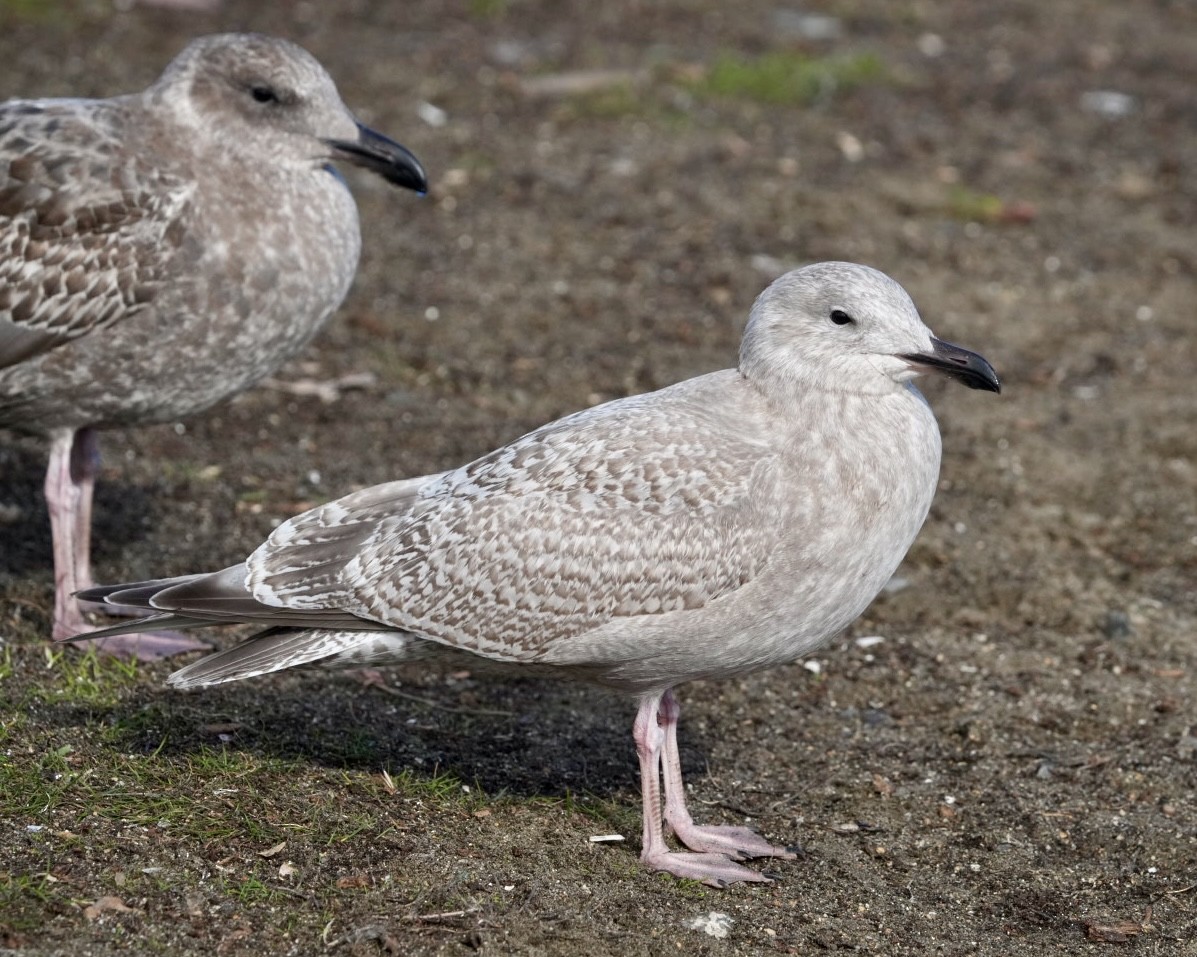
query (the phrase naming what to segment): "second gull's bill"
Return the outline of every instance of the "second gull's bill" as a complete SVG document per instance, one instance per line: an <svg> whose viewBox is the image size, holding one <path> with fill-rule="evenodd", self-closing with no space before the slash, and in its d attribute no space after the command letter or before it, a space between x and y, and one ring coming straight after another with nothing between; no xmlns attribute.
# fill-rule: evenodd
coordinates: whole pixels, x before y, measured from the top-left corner
<svg viewBox="0 0 1197 957"><path fill-rule="evenodd" d="M356 206L332 161L361 165L399 186L425 191L425 172L409 150L358 123L342 102L330 77L310 54L288 41L252 34L229 34L196 39L141 93L106 99L13 100L0 104L0 427L49 436L51 449L45 489L52 530L56 590L52 632L59 639L87 627L73 592L90 586L91 503L98 462L97 429L169 421L204 410L261 380L305 346L344 299L358 264L360 237ZM150 658L203 646L175 634L108 641L102 650Z"/></svg>
<svg viewBox="0 0 1197 957"><path fill-rule="evenodd" d="M865 266L824 262L790 272L771 284L756 301L743 336L738 368L697 377L653 393L616 400L555 421L457 470L369 487L283 522L245 562L216 573L94 589L85 598L140 606L153 613L139 627L195 627L240 622L262 625L263 633L172 674L174 687L194 688L306 664L361 666L447 654L486 659L509 668L595 682L638 698L634 735L642 774L644 866L715 886L770 879L738 862L750 858L795 856L744 827L695 825L686 807L678 750L676 684L695 679L724 678L794 661L816 649L860 614L895 571L923 523L937 486L941 438L931 409L910 380L923 372L942 373L972 388L998 392L999 378L983 357L932 337L906 292L888 276ZM670 850L661 824L663 819L690 852Z"/></svg>

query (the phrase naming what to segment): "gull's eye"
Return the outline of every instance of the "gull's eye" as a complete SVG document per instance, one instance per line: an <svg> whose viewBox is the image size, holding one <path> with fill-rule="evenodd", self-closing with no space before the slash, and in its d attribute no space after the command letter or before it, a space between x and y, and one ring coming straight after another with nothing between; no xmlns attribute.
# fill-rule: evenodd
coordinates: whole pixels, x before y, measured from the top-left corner
<svg viewBox="0 0 1197 957"><path fill-rule="evenodd" d="M256 84L250 88L251 95L256 102L264 104L271 103L279 103L279 97L275 90L270 86L262 84Z"/></svg>
<svg viewBox="0 0 1197 957"><path fill-rule="evenodd" d="M833 309L830 314L830 320L837 325L845 325L854 323L855 321L850 315L841 309Z"/></svg>

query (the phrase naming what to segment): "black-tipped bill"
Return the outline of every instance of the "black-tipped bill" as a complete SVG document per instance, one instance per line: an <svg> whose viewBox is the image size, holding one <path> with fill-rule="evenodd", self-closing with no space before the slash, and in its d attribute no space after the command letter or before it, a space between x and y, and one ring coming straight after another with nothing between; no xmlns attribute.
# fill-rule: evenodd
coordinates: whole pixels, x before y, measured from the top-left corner
<svg viewBox="0 0 1197 957"><path fill-rule="evenodd" d="M414 154L398 143L358 123L359 138L355 141L329 139L324 142L335 150L335 156L379 174L390 183L410 189L422 195L427 192L427 179L424 169Z"/></svg>
<svg viewBox="0 0 1197 957"><path fill-rule="evenodd" d="M1000 393L1001 385L996 372L988 361L978 354L932 337L932 351L928 353L915 353L898 356L921 370L937 372L959 381L969 388Z"/></svg>

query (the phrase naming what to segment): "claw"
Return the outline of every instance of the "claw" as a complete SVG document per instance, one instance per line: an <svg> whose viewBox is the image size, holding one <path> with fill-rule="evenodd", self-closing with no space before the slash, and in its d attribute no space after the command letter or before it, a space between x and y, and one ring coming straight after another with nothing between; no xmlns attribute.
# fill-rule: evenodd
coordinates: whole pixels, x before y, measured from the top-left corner
<svg viewBox="0 0 1197 957"><path fill-rule="evenodd" d="M668 817L670 811L667 807L667 819L680 841L694 851L722 854L733 860L760 858L796 859L798 854L788 848L770 844L755 832L747 828L734 826L699 826L688 820L673 820Z"/></svg>
<svg viewBox="0 0 1197 957"><path fill-rule="evenodd" d="M723 890L732 883L743 882L772 883L771 877L742 866L722 854L675 852L642 853L641 860L646 868L671 874L679 878L697 880L709 886Z"/></svg>

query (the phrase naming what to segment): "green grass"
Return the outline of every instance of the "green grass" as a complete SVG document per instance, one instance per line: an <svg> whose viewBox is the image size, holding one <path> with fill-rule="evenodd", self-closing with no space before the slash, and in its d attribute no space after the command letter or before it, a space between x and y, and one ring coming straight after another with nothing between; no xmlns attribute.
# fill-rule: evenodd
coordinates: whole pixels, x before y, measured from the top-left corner
<svg viewBox="0 0 1197 957"><path fill-rule="evenodd" d="M478 782L437 764L402 763L393 752L405 735L369 721L372 708L396 704L402 713L434 713L451 736L490 720L408 694L369 702L359 721L346 721L335 702L362 697L337 683L313 698L312 712L323 717L308 724L308 710L284 704L286 693L271 692L260 705L251 694L180 696L160 687L169 666L126 664L75 649L48 648L33 637L0 650L0 944L81 937L113 947L137 934L139 952L168 952L196 932L209 953L229 936L233 914L270 926L273 932L318 946L331 920L330 940L350 939L356 925L395 905L406 915L465 912L464 924L517 910L522 876L541 852L532 836L561 829L581 836L552 850L574 856L587 877L599 882L614 869L632 879L640 872L634 851L591 853L584 835L618 831L634 842L639 825L636 806L585 794L560 797L489 794ZM526 836L510 859L478 855L475 846L523 827ZM134 910L87 917L85 911L104 896L115 896ZM165 914L179 915L187 900L204 912L190 932ZM414 880L401 863L419 859L428 873ZM302 722L279 737L286 715ZM409 926L399 917L392 934Z"/></svg>
<svg viewBox="0 0 1197 957"><path fill-rule="evenodd" d="M458 777L450 773L434 768L431 773L416 772L408 767L393 775L384 770L380 785L388 792L406 798L427 799L437 801L454 801L472 805L483 799L482 790L475 785L470 785L468 791Z"/></svg>
<svg viewBox="0 0 1197 957"><path fill-rule="evenodd" d="M267 902L280 895L266 884L254 877L249 877L237 882L226 883L226 888L232 898L244 905L250 905Z"/></svg>
<svg viewBox="0 0 1197 957"><path fill-rule="evenodd" d="M633 117L676 130L695 122L694 100L741 99L768 105L801 105L828 98L867 85L894 81L882 60L871 52L828 56L811 56L791 51L776 51L752 58L733 52L722 52L708 67L664 62L651 63L650 80L612 78L610 83L562 98L555 115L561 120L619 120Z"/></svg>
<svg viewBox="0 0 1197 957"><path fill-rule="evenodd" d="M670 81L667 70L657 69L657 79L650 83L641 83L630 79L613 83L601 88L574 94L564 98L553 115L562 122L580 121L619 121L633 118L646 121L661 129L675 132L690 126L693 121L687 110L678 106L664 93Z"/></svg>
<svg viewBox="0 0 1197 957"><path fill-rule="evenodd" d="M0 754L0 816L7 818L18 818L20 823L30 823L29 818L42 818L61 804L78 775L69 765L68 759L73 749L70 745L64 745L45 752L30 754L8 753Z"/></svg>
<svg viewBox="0 0 1197 957"><path fill-rule="evenodd" d="M35 24L42 28L55 29L76 29L96 22L100 19L112 16L103 6L81 0L0 0L0 26L12 24Z"/></svg>
<svg viewBox="0 0 1197 957"><path fill-rule="evenodd" d="M999 222L1011 211L1011 207L999 196L976 191L964 186L956 185L949 192L947 206L949 214L959 220L985 223L990 222Z"/></svg>
<svg viewBox="0 0 1197 957"><path fill-rule="evenodd" d="M58 19L62 17L61 4L57 4L44 0L0 0L0 16L7 15L14 19L34 21Z"/></svg>
<svg viewBox="0 0 1197 957"><path fill-rule="evenodd" d="M49 874L7 874L0 871L0 912L5 926L14 931L34 931L42 924L44 912L54 904L55 900L62 892L62 885L52 884Z"/></svg>
<svg viewBox="0 0 1197 957"><path fill-rule="evenodd" d="M593 795L580 795L568 790L564 798L549 798L533 799L545 804L559 805L566 811L589 819L600 825L602 830L622 834L629 839L639 833L641 824L639 806L614 798L606 798Z"/></svg>
<svg viewBox="0 0 1197 957"><path fill-rule="evenodd" d="M631 82L620 82L603 89L576 95L570 98L569 111L576 116L604 120L616 119L644 114L646 107L646 99L643 92L637 90Z"/></svg>
<svg viewBox="0 0 1197 957"><path fill-rule="evenodd" d="M510 0L469 0L469 11L472 16L482 19L488 19L499 18L506 14L510 5Z"/></svg>
<svg viewBox="0 0 1197 957"><path fill-rule="evenodd" d="M138 684L139 666L136 660L126 662L111 657L100 657L91 649L82 654L75 648L46 645L42 650L44 655L45 681L27 689L27 694L35 700L45 703L67 703L91 707L111 706L120 700L124 693ZM7 676L1 671L0 680ZM10 662L8 674L12 671Z"/></svg>
<svg viewBox="0 0 1197 957"><path fill-rule="evenodd" d="M709 95L745 98L765 103L800 105L885 79L887 74L883 62L872 54L814 57L792 52L773 52L752 59L729 53L721 55L702 78L695 82L695 91Z"/></svg>

